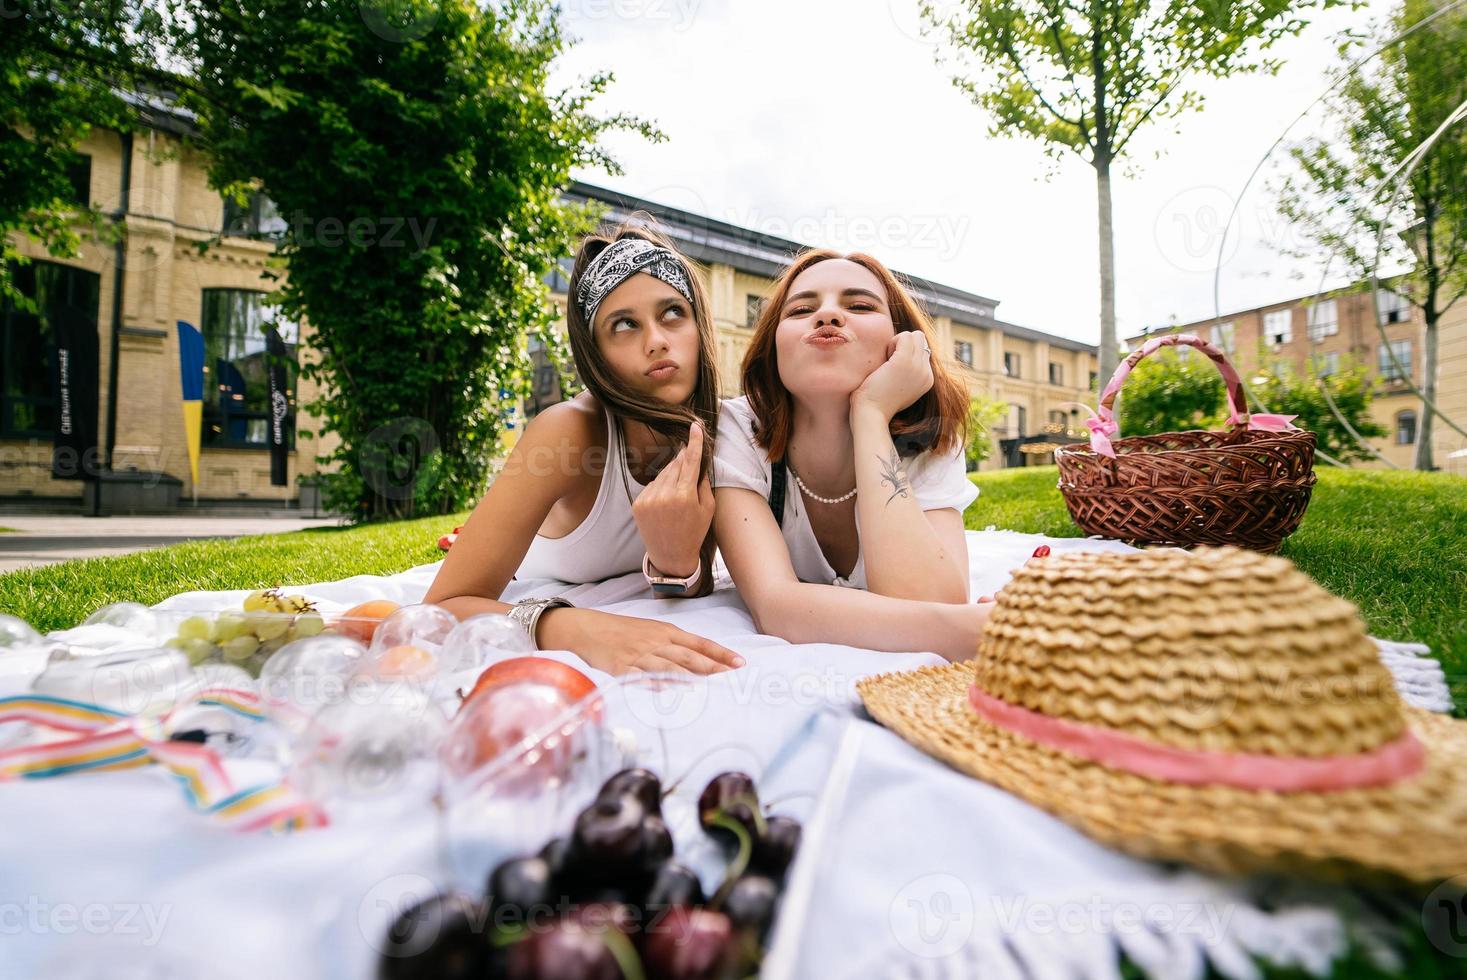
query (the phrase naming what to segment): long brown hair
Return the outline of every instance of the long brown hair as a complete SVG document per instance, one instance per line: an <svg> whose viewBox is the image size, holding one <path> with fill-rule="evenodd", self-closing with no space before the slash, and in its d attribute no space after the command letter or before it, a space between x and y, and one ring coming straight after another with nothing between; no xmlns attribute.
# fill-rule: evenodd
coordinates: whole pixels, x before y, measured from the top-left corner
<svg viewBox="0 0 1467 980"><path fill-rule="evenodd" d="M634 212L619 227L607 228L586 237L579 246L570 280L567 313L568 341L579 377L592 396L609 409L620 434L624 436L626 420L641 422L671 443L686 443L694 418L701 422L705 433L702 473L708 472L713 455L719 409L719 389L716 330L700 274L677 250L647 212ZM623 238L639 238L669 249L682 264L691 287L691 312L699 335L698 378L688 405L672 405L637 391L618 379L595 341L592 324L587 321L576 299L579 283L588 266L606 247Z"/></svg>
<svg viewBox="0 0 1467 980"><path fill-rule="evenodd" d="M864 253L843 254L826 248L802 251L776 281L755 324L753 338L742 363L742 386L756 420L756 439L772 461L785 457L793 425L793 397L780 378L775 336L792 283L802 272L820 262L842 258L862 266L878 278L885 289L895 332L920 331L931 349L937 350L932 323L902 282L880 261ZM901 456L910 456L931 449L943 454L966 442L969 397L964 386L947 372L938 356L933 358L933 386L910 406L895 415L889 425L893 441Z"/></svg>

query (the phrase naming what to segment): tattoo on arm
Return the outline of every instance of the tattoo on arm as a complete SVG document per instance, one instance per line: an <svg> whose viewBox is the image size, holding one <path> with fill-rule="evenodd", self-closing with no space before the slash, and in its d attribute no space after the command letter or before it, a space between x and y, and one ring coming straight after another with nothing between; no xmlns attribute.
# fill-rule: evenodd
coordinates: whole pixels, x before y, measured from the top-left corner
<svg viewBox="0 0 1467 980"><path fill-rule="evenodd" d="M882 471L881 482L892 486L893 492L886 503L888 504L899 496L903 498L909 497L909 485L905 471L901 467L901 460L897 452L893 449L888 460L881 460Z"/></svg>

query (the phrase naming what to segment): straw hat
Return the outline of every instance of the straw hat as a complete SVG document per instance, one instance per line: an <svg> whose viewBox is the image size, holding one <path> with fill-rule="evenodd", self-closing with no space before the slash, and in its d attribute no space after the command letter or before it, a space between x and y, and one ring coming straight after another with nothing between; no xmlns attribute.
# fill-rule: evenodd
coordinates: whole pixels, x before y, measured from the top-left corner
<svg viewBox="0 0 1467 980"><path fill-rule="evenodd" d="M1072 553L1031 561L1001 591L974 661L865 678L857 687L871 716L926 752L1040 806L1104 843L1143 857L1183 861L1224 873L1282 870L1330 878L1352 877L1435 882L1467 871L1467 725L1404 706L1353 605L1325 591L1286 560L1231 547L1125 553Z"/></svg>

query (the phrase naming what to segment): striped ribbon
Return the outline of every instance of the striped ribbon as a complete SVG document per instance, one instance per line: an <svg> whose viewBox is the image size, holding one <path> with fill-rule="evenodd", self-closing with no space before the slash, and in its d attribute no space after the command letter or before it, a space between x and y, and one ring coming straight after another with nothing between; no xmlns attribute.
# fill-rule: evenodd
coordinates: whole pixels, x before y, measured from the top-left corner
<svg viewBox="0 0 1467 980"><path fill-rule="evenodd" d="M170 739L169 719L179 711L196 705L222 709L252 721L262 720L258 694L230 688L212 688L190 696L161 718L137 716L94 704L57 697L31 694L0 698L0 723L24 722L77 736L0 751L0 781L54 777L73 773L115 771L155 764L163 766L178 782L191 806L225 827L241 831L267 830L279 833L325 825L328 821L323 811L281 780L242 789L236 788L216 752L206 745Z"/></svg>

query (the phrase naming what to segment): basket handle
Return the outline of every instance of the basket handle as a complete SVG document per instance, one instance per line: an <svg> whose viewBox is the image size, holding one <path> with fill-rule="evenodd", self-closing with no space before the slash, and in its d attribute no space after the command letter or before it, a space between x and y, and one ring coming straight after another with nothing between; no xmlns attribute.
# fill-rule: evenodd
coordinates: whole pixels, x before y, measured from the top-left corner
<svg viewBox="0 0 1467 980"><path fill-rule="evenodd" d="M1119 432L1114 413L1114 402L1123 384L1137 363L1164 347L1182 345L1195 347L1209 358L1222 376L1226 386L1230 412L1225 422L1234 430L1245 428L1257 430L1281 431L1297 429L1291 424L1296 415L1287 416L1263 413L1249 415L1240 377L1224 353L1212 344L1193 334L1171 334L1149 340L1119 364L1100 397L1098 408L1086 423L1091 432L1091 450L1114 459L1116 454L1109 440Z"/></svg>

